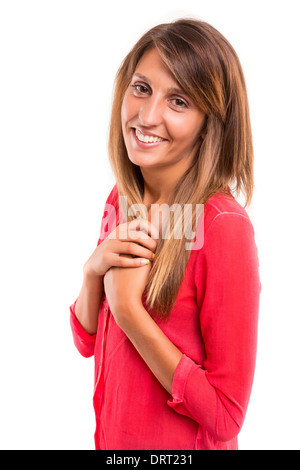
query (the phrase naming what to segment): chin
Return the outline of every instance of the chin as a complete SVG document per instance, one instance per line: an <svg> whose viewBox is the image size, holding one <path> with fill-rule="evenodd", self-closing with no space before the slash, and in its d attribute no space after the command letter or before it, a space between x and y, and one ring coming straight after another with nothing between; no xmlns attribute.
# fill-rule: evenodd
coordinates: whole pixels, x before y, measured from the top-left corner
<svg viewBox="0 0 300 470"><path fill-rule="evenodd" d="M151 156L142 155L138 156L133 154L128 154L129 160L135 165L142 167L153 167L157 166L158 163L154 161L153 156L151 159Z"/></svg>

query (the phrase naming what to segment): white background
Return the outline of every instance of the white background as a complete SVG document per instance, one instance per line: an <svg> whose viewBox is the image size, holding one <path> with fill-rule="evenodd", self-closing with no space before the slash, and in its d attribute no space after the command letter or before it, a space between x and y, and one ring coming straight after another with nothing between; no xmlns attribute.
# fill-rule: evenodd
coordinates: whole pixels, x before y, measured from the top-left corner
<svg viewBox="0 0 300 470"><path fill-rule="evenodd" d="M299 217L299 32L298 1L171 0L144 2L74 0L0 1L0 188L1 194L0 293L0 449L93 449L94 415L92 404L93 384L93 359L83 359L74 347L69 324L69 306L78 295L82 280L82 267L96 245L105 201L114 183L107 155L107 138L114 77L123 58L142 34L152 26L184 16L198 17L210 23L222 32L232 44L240 57L247 81L255 149L255 170L256 186L253 201L248 211L254 226L259 254L262 287L256 374L246 419L239 438L240 449L300 449L298 424L300 416L299 351L300 336Z"/></svg>

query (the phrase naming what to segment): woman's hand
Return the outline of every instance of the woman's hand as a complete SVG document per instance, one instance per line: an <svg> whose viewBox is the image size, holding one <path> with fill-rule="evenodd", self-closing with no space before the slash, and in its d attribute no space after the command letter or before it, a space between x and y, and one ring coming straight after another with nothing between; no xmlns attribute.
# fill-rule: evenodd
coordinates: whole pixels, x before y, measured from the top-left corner
<svg viewBox="0 0 300 470"><path fill-rule="evenodd" d="M130 222L119 225L94 251L84 266L84 273L87 277L91 278L104 276L107 271L112 267L132 268L133 267L137 268L145 265L145 260L153 260L159 234L155 226L148 221L143 219L137 219Z"/></svg>
<svg viewBox="0 0 300 470"><path fill-rule="evenodd" d="M104 287L109 306L117 324L121 326L123 320L135 320L132 318L124 318L132 314L136 309L131 307L142 306L142 296L146 286L151 267L150 261L149 264L139 267L134 268L112 267L107 271L104 277ZM145 309L145 313L148 314Z"/></svg>

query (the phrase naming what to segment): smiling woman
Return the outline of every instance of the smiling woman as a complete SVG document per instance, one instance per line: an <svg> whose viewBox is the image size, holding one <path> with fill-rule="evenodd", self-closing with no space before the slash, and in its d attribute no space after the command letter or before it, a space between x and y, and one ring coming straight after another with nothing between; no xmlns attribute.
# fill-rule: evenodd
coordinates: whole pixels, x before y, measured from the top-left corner
<svg viewBox="0 0 300 470"><path fill-rule="evenodd" d="M139 63L133 76L132 83L128 88L123 99L121 114L123 135L129 158L131 162L140 167L142 174L144 167L159 168L160 175L173 186L179 178L191 165L194 151L198 143L200 134L205 123L205 115L190 99L188 100L183 90L177 89L177 84L167 68L162 61L157 50L153 48L145 53Z"/></svg>
<svg viewBox="0 0 300 470"><path fill-rule="evenodd" d="M234 49L220 33L207 23L191 19L185 19L154 27L141 38L123 61L116 78L110 128L109 156L116 178L116 184L108 197L102 221L98 245L84 266L84 279L78 298L70 308L70 316L75 345L84 357L95 356L95 376L94 405L96 417L95 449L179 449L238 449L237 437L244 420L252 385L255 365L260 284L257 252L252 224L246 211L234 198L233 193L243 191L246 197L246 206L250 202L253 189L253 149L246 88L242 70ZM169 239L163 238L159 225L150 220L147 209L155 205L177 207ZM191 207L187 222L196 234L195 243L187 250L185 236L176 237L181 209ZM204 223L200 223L196 213L199 204L204 206Z"/></svg>

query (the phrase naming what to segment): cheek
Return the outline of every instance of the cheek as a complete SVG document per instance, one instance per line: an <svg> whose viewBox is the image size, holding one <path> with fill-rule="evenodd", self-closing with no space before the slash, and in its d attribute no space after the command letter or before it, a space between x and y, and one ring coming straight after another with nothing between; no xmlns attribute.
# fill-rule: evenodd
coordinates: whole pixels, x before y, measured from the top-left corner
<svg viewBox="0 0 300 470"><path fill-rule="evenodd" d="M176 145L180 145L186 139L186 135L188 132L186 128L187 124L185 120L182 115L174 113L174 110L168 110L164 115L164 123L168 134L172 141L176 142Z"/></svg>
<svg viewBox="0 0 300 470"><path fill-rule="evenodd" d="M123 127L126 123L127 123L135 116L137 112L135 103L131 96L127 94L125 94L122 105L121 110L121 119Z"/></svg>
<svg viewBox="0 0 300 470"><path fill-rule="evenodd" d="M169 134L172 136L172 140L176 142L177 145L184 146L192 144L200 135L204 120L204 117L203 117L197 113L186 113L188 114L180 113L175 113L172 111L165 115L165 122L168 129Z"/></svg>
<svg viewBox="0 0 300 470"><path fill-rule="evenodd" d="M128 121L130 120L130 116L129 112L130 108L128 105L128 100L125 95L122 105L121 110L121 123L123 136L125 140L125 142L127 141L128 127Z"/></svg>
<svg viewBox="0 0 300 470"><path fill-rule="evenodd" d="M196 118L190 119L183 122L181 124L178 128L177 133L178 137L182 142L185 145L190 144L188 145L193 145L197 142L201 135L201 133L205 119L204 117L199 117L197 116Z"/></svg>
<svg viewBox="0 0 300 470"><path fill-rule="evenodd" d="M183 120L177 123L173 122L169 127L169 131L177 145L184 147L188 146L194 143L195 139L197 139L200 133L200 127L193 127L190 122Z"/></svg>
<svg viewBox="0 0 300 470"><path fill-rule="evenodd" d="M124 98L121 109L121 119L123 129L124 127L125 122L126 124L128 112L127 109L127 101L125 96Z"/></svg>

